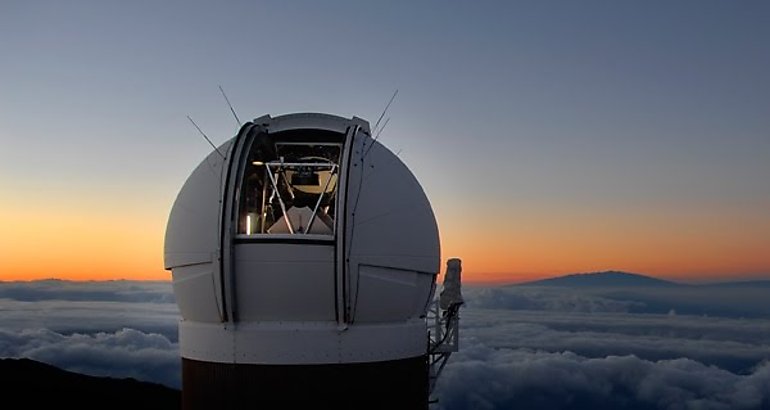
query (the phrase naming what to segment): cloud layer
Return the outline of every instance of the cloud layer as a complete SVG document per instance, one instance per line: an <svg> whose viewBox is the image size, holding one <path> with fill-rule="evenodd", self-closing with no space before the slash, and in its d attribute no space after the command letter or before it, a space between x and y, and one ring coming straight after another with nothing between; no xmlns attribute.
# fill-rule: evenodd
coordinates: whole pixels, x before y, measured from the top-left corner
<svg viewBox="0 0 770 410"><path fill-rule="evenodd" d="M770 357L770 321L686 316L611 314L573 314L549 312L530 312L480 309L468 308L462 314L462 334L485 343L493 348L528 348L552 352L571 351L587 357L598 358L610 355L635 355L648 360L674 359L685 357L735 372L745 372L757 363Z"/></svg>
<svg viewBox="0 0 770 410"><path fill-rule="evenodd" d="M57 280L44 280L31 282L0 282L0 299L4 298L13 300L22 301L64 300L69 301L94 301L144 303L174 303L174 297L169 282L143 282L119 280L118 281L80 282Z"/></svg>
<svg viewBox="0 0 770 410"><path fill-rule="evenodd" d="M673 311L679 314L715 316L723 317L770 318L770 306L767 302L770 297L770 288L765 284L740 286L735 283L723 286L716 285L704 286L686 286L670 288L645 287L635 286L623 288L613 287L594 287L572 288L549 286L514 286L494 288L466 288L470 305L481 308L515 310L530 310L579 313L631 313L666 314Z"/></svg>
<svg viewBox="0 0 770 410"><path fill-rule="evenodd" d="M34 282L0 282L0 357L25 357L41 361L72 371L99 376L128 377L179 387L181 370L177 337L178 310L175 304L170 283L121 281L99 282L77 282L50 280Z"/></svg>
<svg viewBox="0 0 770 410"><path fill-rule="evenodd" d="M475 341L451 358L452 364L447 367L437 386L440 408L445 410L464 409L617 409L761 409L770 407L770 362L760 364L749 374L739 375L685 358L672 360L648 361L632 356L613 356L591 359L568 352L553 353L523 349L494 349Z"/></svg>
<svg viewBox="0 0 770 410"><path fill-rule="evenodd" d="M0 330L0 357L25 357L51 364L67 370L97 376L133 377L137 379L165 384L174 387L180 387L180 362L177 344L170 341L163 335L143 332L132 329L123 329L113 333L77 334L65 335L46 329L15 331Z"/></svg>
<svg viewBox="0 0 770 410"><path fill-rule="evenodd" d="M574 292L568 290L489 288L466 290L467 305L462 309L461 351L452 356L436 387L441 409L561 408L566 409L770 409L770 318L688 315L666 309L662 315L638 298L622 298L616 289L611 293ZM46 281L29 283L0 283L0 357L27 357L86 374L135 378L180 387L180 363L177 336L178 312L168 283ZM735 298L729 291L721 302L726 305Z"/></svg>

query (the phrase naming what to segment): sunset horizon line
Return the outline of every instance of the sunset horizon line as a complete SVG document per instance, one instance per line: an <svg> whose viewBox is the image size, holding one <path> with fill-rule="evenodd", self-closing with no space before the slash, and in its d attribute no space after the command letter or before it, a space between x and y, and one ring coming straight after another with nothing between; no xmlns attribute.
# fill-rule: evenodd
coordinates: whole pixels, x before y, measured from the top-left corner
<svg viewBox="0 0 770 410"><path fill-rule="evenodd" d="M726 282L755 281L770 280L770 271L738 272L732 272L676 273L670 274L648 273L641 270L610 268L591 270L580 269L547 273L529 273L513 272L499 273L463 272L463 283L470 285L512 285L573 275L618 272L639 275L662 280L688 284L702 284ZM29 277L13 276L6 278L0 278L0 283L25 282L61 281L76 282L119 282L123 281L142 282L171 282L172 278L170 272L166 278L158 277L150 277L146 275L128 276L113 278L94 276L83 277L61 276L49 276Z"/></svg>

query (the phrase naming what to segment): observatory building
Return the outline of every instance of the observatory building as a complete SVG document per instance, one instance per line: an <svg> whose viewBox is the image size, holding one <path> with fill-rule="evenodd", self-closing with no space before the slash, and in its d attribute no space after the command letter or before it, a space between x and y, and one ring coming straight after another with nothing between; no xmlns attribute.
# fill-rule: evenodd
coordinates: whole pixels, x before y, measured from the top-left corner
<svg viewBox="0 0 770 410"><path fill-rule="evenodd" d="M165 268L172 271L174 292L182 318L179 324L184 409L237 408L291 408L297 405L311 405L315 408L376 408L427 409L431 389L450 352L457 349L457 311L462 301L459 288L459 260L451 259L440 305L434 297L436 277L441 268L439 235L432 208L420 184L396 155L372 138L368 122L355 117L350 119L324 114L306 113L275 117L263 116L243 125L237 135L211 152L186 180L171 210L165 238Z"/></svg>

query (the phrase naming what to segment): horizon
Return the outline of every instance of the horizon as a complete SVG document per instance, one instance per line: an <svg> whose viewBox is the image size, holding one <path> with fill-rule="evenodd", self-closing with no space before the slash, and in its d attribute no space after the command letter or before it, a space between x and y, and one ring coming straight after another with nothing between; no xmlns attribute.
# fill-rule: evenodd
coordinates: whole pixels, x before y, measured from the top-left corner
<svg viewBox="0 0 770 410"><path fill-rule="evenodd" d="M473 279L469 280L463 279L463 284L471 287L482 286L499 286L523 284L543 280L583 275L592 275L608 273L617 273L635 275L677 283L691 285L701 285L727 283L733 283L761 281L770 281L770 273L760 273L744 276L728 276L704 278L693 278L674 276L658 276L645 273L614 269L605 269L596 271L560 273L542 276L538 275L513 281L504 278L483 280ZM55 277L46 277L31 279L6 279L0 278L0 283L22 283L52 281L77 282L85 283L94 282L124 282L173 283L170 273L168 279L143 279L121 278L97 279L71 279ZM436 282L441 282L443 275L439 274Z"/></svg>
<svg viewBox="0 0 770 410"><path fill-rule="evenodd" d="M201 3L185 6L42 1L5 3L0 9L1 57L0 138L5 154L0 166L1 280L38 278L168 280L171 274L163 269L163 238L170 208L185 179L211 150L185 118L189 114L217 145L236 134L237 126L217 86L221 84L241 119L295 112L323 112L375 121L395 89L400 92L387 114L392 119L379 141L398 154L421 184L431 202L440 229L443 260L455 255L461 258L468 283L515 283L571 272L590 272L616 266L656 277L698 281L756 277L770 273L770 138L770 56L762 39L770 38L770 4L759 2L649 2L625 5L600 1L508 4L352 4L348 2L280 4L237 2L226 8Z"/></svg>

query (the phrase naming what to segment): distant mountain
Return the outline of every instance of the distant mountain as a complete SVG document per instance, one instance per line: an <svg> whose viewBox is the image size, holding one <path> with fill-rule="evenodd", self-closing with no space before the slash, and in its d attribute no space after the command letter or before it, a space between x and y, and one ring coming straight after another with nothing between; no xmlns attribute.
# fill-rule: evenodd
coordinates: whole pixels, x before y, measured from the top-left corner
<svg viewBox="0 0 770 410"><path fill-rule="evenodd" d="M15 403L20 408L65 408L90 409L180 409L180 391L157 384L138 381L134 379L121 379L89 376L67 371L42 363L27 359L0 359L0 383L4 403Z"/></svg>
<svg viewBox="0 0 770 410"><path fill-rule="evenodd" d="M604 271L602 272L578 273L552 278L519 284L514 286L546 286L569 287L675 287L688 286L679 283L663 280L639 274L617 271Z"/></svg>

